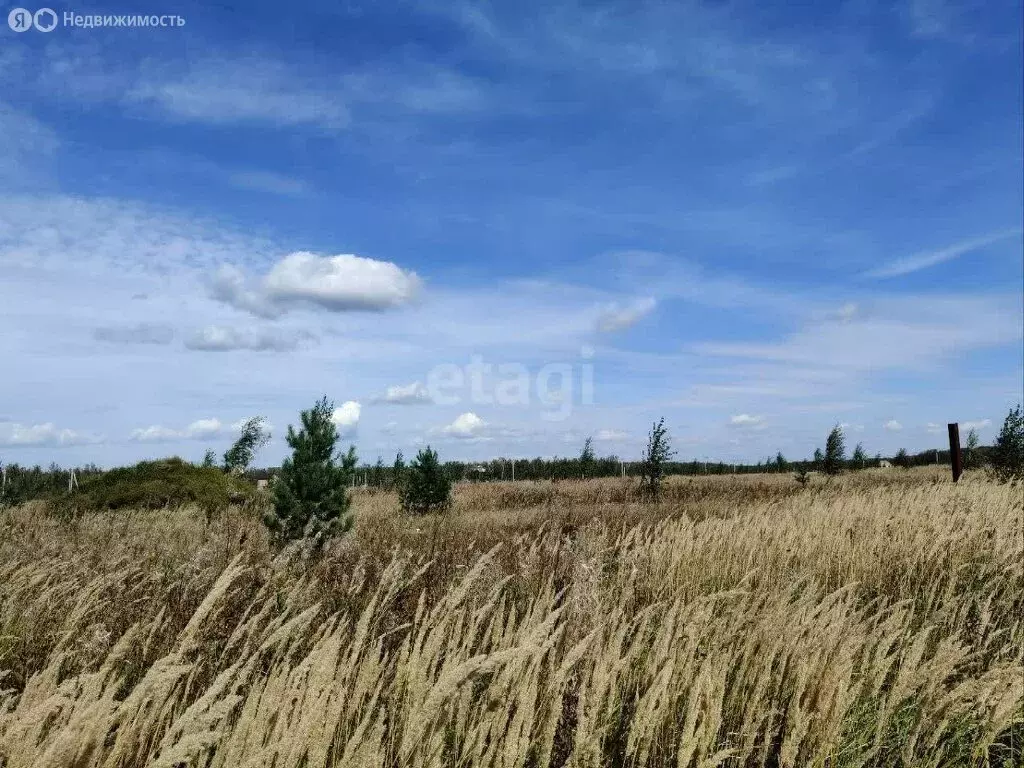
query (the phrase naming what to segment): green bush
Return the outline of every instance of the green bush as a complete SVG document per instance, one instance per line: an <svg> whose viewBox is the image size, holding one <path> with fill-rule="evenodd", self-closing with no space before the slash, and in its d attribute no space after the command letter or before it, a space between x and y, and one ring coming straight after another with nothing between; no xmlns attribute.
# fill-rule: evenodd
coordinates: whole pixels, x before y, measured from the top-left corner
<svg viewBox="0 0 1024 768"><path fill-rule="evenodd" d="M117 468L80 481L80 488L75 493L53 496L51 504L60 511L82 511L124 509L128 508L153 509L191 504L211 512L245 501L253 496L255 489L243 480L228 475L219 469L194 465L176 457L162 460L142 462L132 466Z"/></svg>

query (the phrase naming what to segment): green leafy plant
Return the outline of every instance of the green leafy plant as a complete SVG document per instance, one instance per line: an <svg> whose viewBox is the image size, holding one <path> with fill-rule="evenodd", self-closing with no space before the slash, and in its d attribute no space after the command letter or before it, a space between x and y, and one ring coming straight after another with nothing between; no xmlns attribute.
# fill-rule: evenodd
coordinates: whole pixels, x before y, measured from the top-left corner
<svg viewBox="0 0 1024 768"><path fill-rule="evenodd" d="M265 427L265 420L258 416L249 419L243 424L240 435L233 445L226 451L223 458L224 470L230 473L240 474L246 471L254 458L257 452L269 442L271 436Z"/></svg>
<svg viewBox="0 0 1024 768"><path fill-rule="evenodd" d="M581 476L585 478L589 477L593 472L595 461L595 455L592 443L592 438L588 436L585 440L579 460L580 464Z"/></svg>
<svg viewBox="0 0 1024 768"><path fill-rule="evenodd" d="M661 485L665 472L665 465L675 453L671 448L667 429L664 425L664 417L652 425L640 472L640 491L642 495L655 501L660 497Z"/></svg>

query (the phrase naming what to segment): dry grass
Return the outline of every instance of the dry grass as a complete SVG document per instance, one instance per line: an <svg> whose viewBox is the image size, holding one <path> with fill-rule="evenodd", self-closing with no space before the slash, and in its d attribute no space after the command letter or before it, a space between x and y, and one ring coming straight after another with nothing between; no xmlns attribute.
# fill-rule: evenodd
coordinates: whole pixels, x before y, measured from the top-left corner
<svg viewBox="0 0 1024 768"><path fill-rule="evenodd" d="M459 487L454 514L442 520L400 518L388 493L359 492L355 533L315 562L273 553L256 519L236 509L210 521L199 511L109 514L61 524L28 507L0 515L0 767L76 766L532 766L1020 766L1024 760L1024 570L1021 491L970 475L956 487L934 470L866 472L801 489L787 476L672 479L663 505L638 504L620 481Z"/></svg>

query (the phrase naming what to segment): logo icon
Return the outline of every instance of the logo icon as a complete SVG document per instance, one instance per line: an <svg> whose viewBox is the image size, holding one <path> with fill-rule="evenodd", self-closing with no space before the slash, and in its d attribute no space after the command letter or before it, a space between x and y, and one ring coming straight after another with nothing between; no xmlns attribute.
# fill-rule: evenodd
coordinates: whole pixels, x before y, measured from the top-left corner
<svg viewBox="0 0 1024 768"><path fill-rule="evenodd" d="M52 9L46 8L40 8L34 15L33 20L35 28L42 32L51 32L57 25L58 21L56 13Z"/></svg>
<svg viewBox="0 0 1024 768"><path fill-rule="evenodd" d="M16 32L24 32L31 28L33 23L33 14L28 10L21 8L13 8L8 15L8 24L11 29Z"/></svg>

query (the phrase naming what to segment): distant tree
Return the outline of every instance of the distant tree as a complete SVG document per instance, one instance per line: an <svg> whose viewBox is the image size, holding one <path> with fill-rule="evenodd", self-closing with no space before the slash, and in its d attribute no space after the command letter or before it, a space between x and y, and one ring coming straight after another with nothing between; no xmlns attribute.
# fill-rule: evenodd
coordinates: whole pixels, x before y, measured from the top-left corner
<svg viewBox="0 0 1024 768"><path fill-rule="evenodd" d="M778 452L775 458L775 465L778 472L783 472L788 470L789 463L781 452Z"/></svg>
<svg viewBox="0 0 1024 768"><path fill-rule="evenodd" d="M857 444L852 455L851 462L854 468L859 469L865 468L866 455L862 443L857 443Z"/></svg>
<svg viewBox="0 0 1024 768"><path fill-rule="evenodd" d="M837 475L841 472L845 458L845 437L841 428L837 423L830 432L827 438L825 452L822 467L824 473L830 475Z"/></svg>
<svg viewBox="0 0 1024 768"><path fill-rule="evenodd" d="M338 461L335 452L339 437L336 426L331 419L334 407L325 395L311 409L301 412L301 428L297 431L289 424L286 440L293 454L285 459L273 485L274 508L265 518L266 524L279 539L285 541L304 539L319 548L330 536L344 533L351 528L350 501L347 491L357 460L354 446Z"/></svg>
<svg viewBox="0 0 1024 768"><path fill-rule="evenodd" d="M896 466L904 468L910 468L910 461L908 453L904 448L900 448L894 458L893 462Z"/></svg>
<svg viewBox="0 0 1024 768"><path fill-rule="evenodd" d="M665 464L675 454L671 448L668 434L662 417L658 422L653 423L644 457L641 463L640 478L640 489L642 494L656 501L660 497L661 484L665 471Z"/></svg>
<svg viewBox="0 0 1024 768"><path fill-rule="evenodd" d="M822 468L824 460L824 455L820 448L816 448L814 453L813 460L813 465L816 470L820 471Z"/></svg>
<svg viewBox="0 0 1024 768"><path fill-rule="evenodd" d="M258 416L249 419L243 424L240 435L233 445L225 453L223 459L225 471L238 474L242 473L249 467L257 452L269 442L270 434L265 428L265 421L262 417Z"/></svg>
<svg viewBox="0 0 1024 768"><path fill-rule="evenodd" d="M212 468L216 466L216 454L212 449L208 449L205 453L201 466L205 468Z"/></svg>
<svg viewBox="0 0 1024 768"><path fill-rule="evenodd" d="M971 428L967 435L965 445L962 452L963 469L975 469L979 464L979 457L978 453L979 437L975 429Z"/></svg>
<svg viewBox="0 0 1024 768"><path fill-rule="evenodd" d="M585 440L581 454L579 459L581 474L583 478L591 476L595 461L595 455L592 444L592 438L588 436Z"/></svg>
<svg viewBox="0 0 1024 768"><path fill-rule="evenodd" d="M428 446L418 452L417 456L409 465L401 490L401 503L403 511L414 514L424 514L434 511L445 511L450 505L451 483L439 461L437 453Z"/></svg>
<svg viewBox="0 0 1024 768"><path fill-rule="evenodd" d="M1015 408L1010 410L1002 426L991 452L992 473L1002 482L1024 479L1024 417L1019 403Z"/></svg>
<svg viewBox="0 0 1024 768"><path fill-rule="evenodd" d="M809 480L809 475L808 470L804 467L799 467L794 475L794 480L802 486L806 486Z"/></svg>

